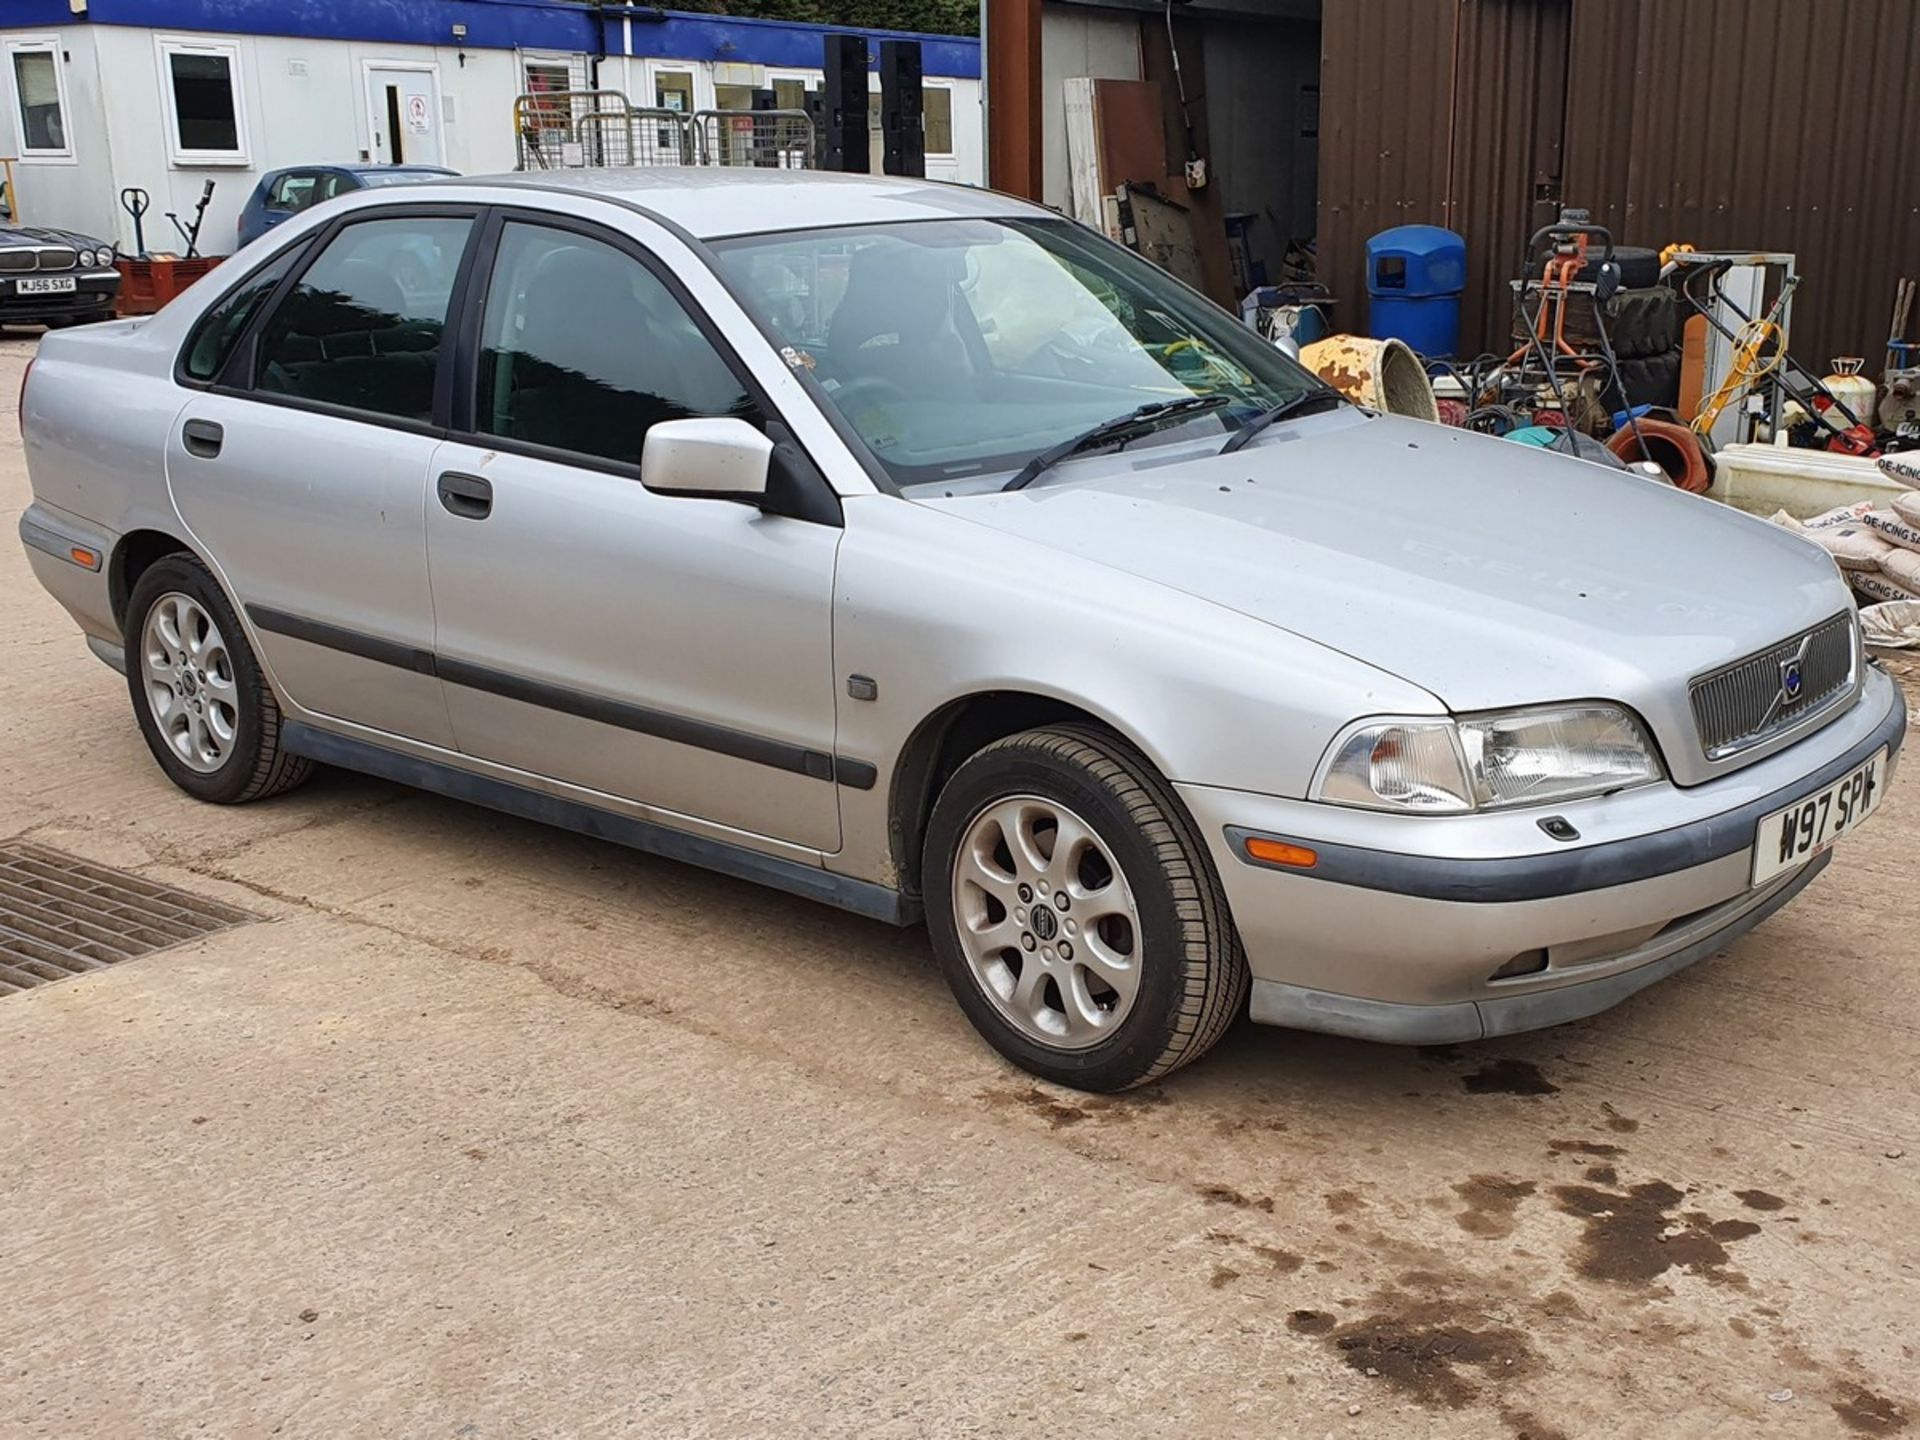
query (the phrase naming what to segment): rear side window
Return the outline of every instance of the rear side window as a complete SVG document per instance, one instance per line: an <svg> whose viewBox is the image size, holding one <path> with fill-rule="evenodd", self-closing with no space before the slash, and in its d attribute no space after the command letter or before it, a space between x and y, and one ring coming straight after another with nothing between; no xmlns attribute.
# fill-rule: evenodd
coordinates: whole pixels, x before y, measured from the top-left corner
<svg viewBox="0 0 1920 1440"><path fill-rule="evenodd" d="M306 250L305 244L297 244L256 271L204 315L188 340L182 367L187 378L208 383L219 374L256 311Z"/></svg>
<svg viewBox="0 0 1920 1440"><path fill-rule="evenodd" d="M273 186L268 199L268 205L275 210L297 212L310 206L319 195L318 183L319 177L311 173L296 173L282 176Z"/></svg>
<svg viewBox="0 0 1920 1440"><path fill-rule="evenodd" d="M729 366L667 287L636 259L619 249L570 231L512 222L502 228L483 321L476 427L481 433L636 465L647 429L661 420L730 415L757 420L757 407Z"/></svg>
<svg viewBox="0 0 1920 1440"><path fill-rule="evenodd" d="M400 217L354 223L337 232L267 321L260 347L255 389L387 417L421 421L431 420L437 368L454 280L472 223L470 218Z"/></svg>

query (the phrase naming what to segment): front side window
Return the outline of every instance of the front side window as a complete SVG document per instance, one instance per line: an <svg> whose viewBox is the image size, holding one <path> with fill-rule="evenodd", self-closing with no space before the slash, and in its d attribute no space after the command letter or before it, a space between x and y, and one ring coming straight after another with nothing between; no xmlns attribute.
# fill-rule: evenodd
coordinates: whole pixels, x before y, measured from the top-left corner
<svg viewBox="0 0 1920 1440"><path fill-rule="evenodd" d="M504 225L488 289L483 322L475 423L478 433L628 464L637 464L646 430L659 421L700 416L757 417L756 406L730 368L672 293L647 267L620 249L577 233L517 222Z"/></svg>
<svg viewBox="0 0 1920 1440"><path fill-rule="evenodd" d="M189 339L181 366L186 376L196 381L210 382L220 373L255 312L307 249L304 242L295 245L252 274L202 317Z"/></svg>
<svg viewBox="0 0 1920 1440"><path fill-rule="evenodd" d="M1196 396L1221 397L1225 406L1135 444L1166 443L1201 425L1219 431L1321 384L1255 333L1137 256L1070 221L1009 219L932 221L767 234L711 242L725 276L790 360L858 433L895 482L903 487L1016 469L1045 449L1145 404Z"/></svg>
<svg viewBox="0 0 1920 1440"><path fill-rule="evenodd" d="M10 51L16 100L19 147L23 157L68 157L72 152L68 138L57 49L53 44L17 46Z"/></svg>
<svg viewBox="0 0 1920 1440"><path fill-rule="evenodd" d="M454 280L472 223L471 218L397 217L353 223L338 231L276 309L262 334L255 386L256 390L387 417L427 423L432 417L436 375Z"/></svg>
<svg viewBox="0 0 1920 1440"><path fill-rule="evenodd" d="M245 161L246 151L238 75L238 50L232 45L160 41L168 125L176 164L197 161Z"/></svg>

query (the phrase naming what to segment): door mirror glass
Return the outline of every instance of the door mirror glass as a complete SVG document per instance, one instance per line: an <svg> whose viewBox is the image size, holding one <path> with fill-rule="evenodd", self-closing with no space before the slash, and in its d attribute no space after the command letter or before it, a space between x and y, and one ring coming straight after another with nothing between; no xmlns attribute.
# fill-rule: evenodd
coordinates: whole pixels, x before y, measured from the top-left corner
<svg viewBox="0 0 1920 1440"><path fill-rule="evenodd" d="M736 418L695 418L657 422L646 431L641 458L641 482L652 492L667 495L759 501L766 493L774 442L751 425Z"/></svg>

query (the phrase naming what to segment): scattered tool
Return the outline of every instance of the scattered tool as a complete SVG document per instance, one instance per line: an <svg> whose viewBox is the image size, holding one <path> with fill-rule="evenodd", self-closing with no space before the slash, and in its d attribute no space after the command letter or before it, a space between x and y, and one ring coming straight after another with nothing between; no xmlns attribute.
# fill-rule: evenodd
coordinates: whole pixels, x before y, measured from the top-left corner
<svg viewBox="0 0 1920 1440"><path fill-rule="evenodd" d="M1908 322L1915 295L1916 281L1910 278L1901 278L1897 283L1885 369L1891 371L1906 368L1914 363L1912 357L1917 346L1905 340Z"/></svg>
<svg viewBox="0 0 1920 1440"><path fill-rule="evenodd" d="M185 259L198 258L197 242L206 210L215 188L215 183L211 178L205 181L190 225L182 223L175 212L167 211L167 217L186 244Z"/></svg>
<svg viewBox="0 0 1920 1440"><path fill-rule="evenodd" d="M151 204L149 192L141 188L129 187L121 190L120 199L122 206L132 218L133 224L135 257L142 260L149 258L144 236L143 219Z"/></svg>

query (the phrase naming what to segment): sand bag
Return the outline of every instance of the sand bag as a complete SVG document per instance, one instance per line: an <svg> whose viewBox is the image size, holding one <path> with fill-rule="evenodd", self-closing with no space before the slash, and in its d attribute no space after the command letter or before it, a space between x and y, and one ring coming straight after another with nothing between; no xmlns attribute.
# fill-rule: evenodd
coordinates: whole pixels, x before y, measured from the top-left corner
<svg viewBox="0 0 1920 1440"><path fill-rule="evenodd" d="M1874 602L1910 601L1920 603L1920 595L1907 590L1896 581L1882 572L1874 571L1848 571L1846 577L1857 594Z"/></svg>
<svg viewBox="0 0 1920 1440"><path fill-rule="evenodd" d="M1870 647L1881 649L1908 649L1920 647L1920 600L1897 600L1870 605L1860 609L1859 618L1863 640Z"/></svg>
<svg viewBox="0 0 1920 1440"><path fill-rule="evenodd" d="M1880 509L1871 512L1862 518L1861 522L1892 543L1909 551L1920 551L1920 527L1908 522L1892 509Z"/></svg>
<svg viewBox="0 0 1920 1440"><path fill-rule="evenodd" d="M1893 497L1890 503L1891 508L1901 519L1920 529L1920 491L1908 491Z"/></svg>
<svg viewBox="0 0 1920 1440"><path fill-rule="evenodd" d="M1849 505L1837 507L1800 522L1801 528L1812 530L1828 529L1857 522L1875 509L1875 502L1863 501Z"/></svg>
<svg viewBox="0 0 1920 1440"><path fill-rule="evenodd" d="M1881 456L1877 462L1879 470L1890 479L1903 486L1920 488L1920 451L1905 451Z"/></svg>
<svg viewBox="0 0 1920 1440"><path fill-rule="evenodd" d="M1828 529L1807 529L1803 537L1826 550L1844 571L1879 571L1882 557L1897 548L1880 535L1863 525L1854 524Z"/></svg>
<svg viewBox="0 0 1920 1440"><path fill-rule="evenodd" d="M1896 548L1881 558L1880 572L1910 592L1920 593L1920 553L1904 548Z"/></svg>

